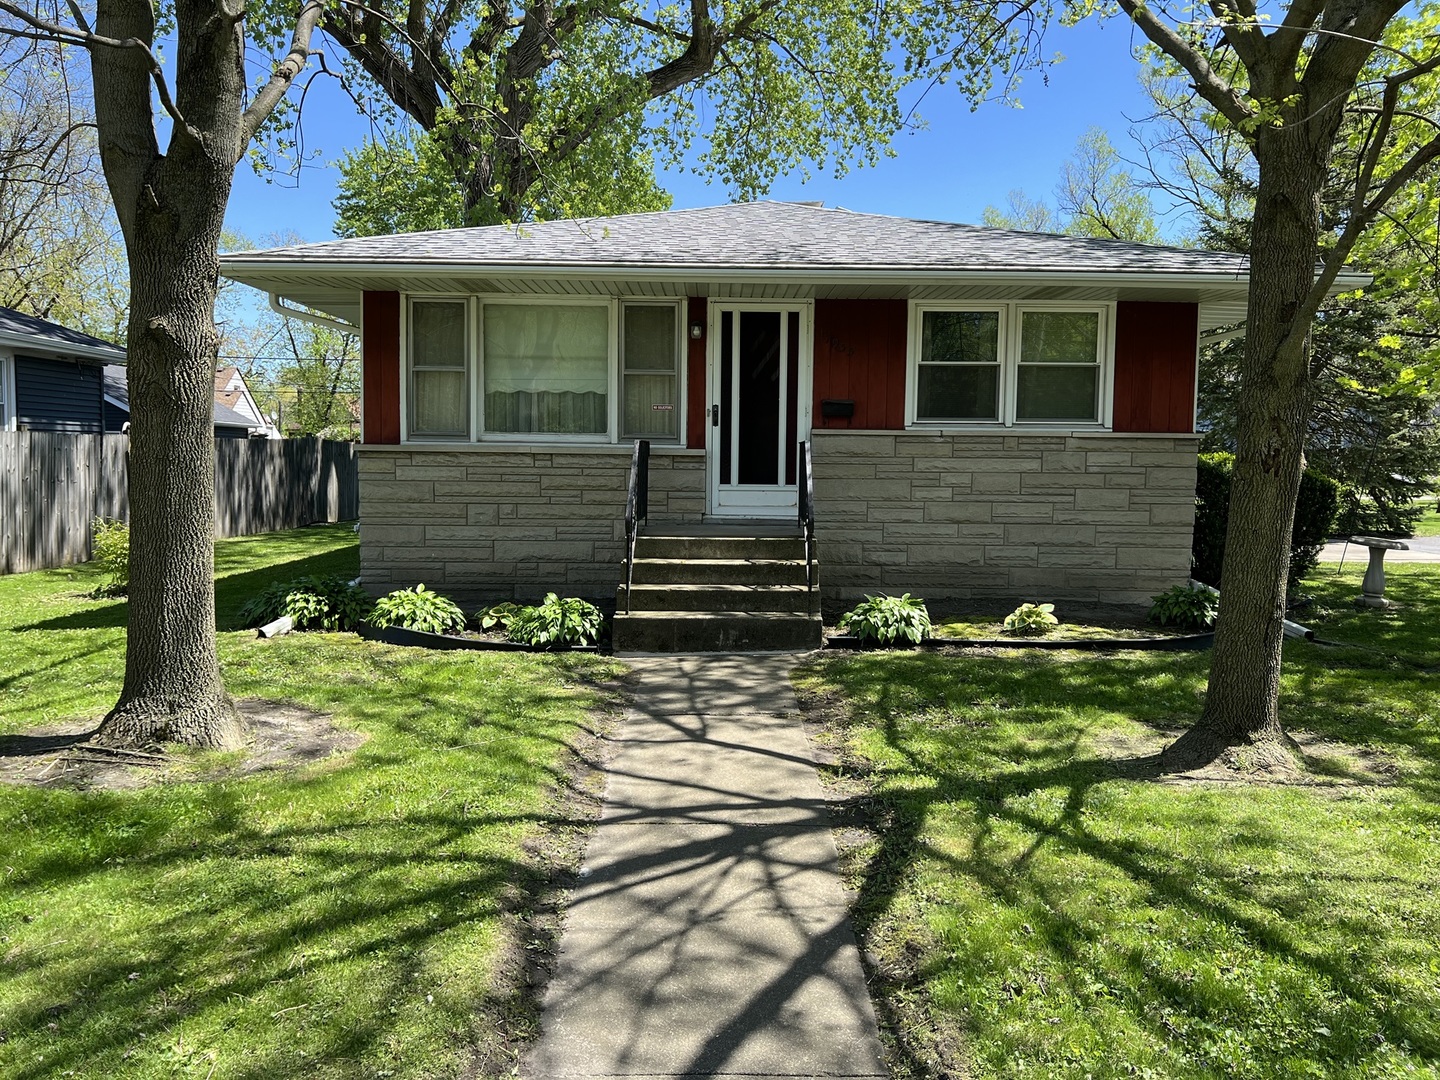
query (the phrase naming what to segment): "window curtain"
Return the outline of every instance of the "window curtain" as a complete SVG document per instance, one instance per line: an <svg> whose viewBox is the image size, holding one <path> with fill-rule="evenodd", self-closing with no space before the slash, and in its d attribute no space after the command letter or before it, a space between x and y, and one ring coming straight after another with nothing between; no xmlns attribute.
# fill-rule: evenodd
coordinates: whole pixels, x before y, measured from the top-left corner
<svg viewBox="0 0 1440 1080"><path fill-rule="evenodd" d="M468 438L470 430L466 345L467 305L461 302L417 301L411 305L411 432L418 435L456 435Z"/></svg>
<svg viewBox="0 0 1440 1080"><path fill-rule="evenodd" d="M609 332L608 308L596 305L489 304L483 308L485 430L499 433L604 434L608 428Z"/></svg>
<svg viewBox="0 0 1440 1080"><path fill-rule="evenodd" d="M673 305L666 306L633 304L624 306L623 327L623 404L622 437L677 438L680 403L676 401L677 311Z"/></svg>

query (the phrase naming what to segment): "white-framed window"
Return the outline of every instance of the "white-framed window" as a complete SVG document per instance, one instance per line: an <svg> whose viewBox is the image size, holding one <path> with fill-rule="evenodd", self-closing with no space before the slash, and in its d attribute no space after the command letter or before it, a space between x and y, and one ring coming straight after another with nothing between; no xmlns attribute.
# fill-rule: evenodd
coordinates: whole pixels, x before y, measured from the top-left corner
<svg viewBox="0 0 1440 1080"><path fill-rule="evenodd" d="M404 332L408 370L405 438L425 441L536 440L607 442L633 438L679 441L683 414L682 317L680 300L573 299L506 296L456 297L414 295L407 297Z"/></svg>
<svg viewBox="0 0 1440 1080"><path fill-rule="evenodd" d="M1097 423L1101 420L1100 405L1101 376L1106 341L1101 310L1035 308L1017 307L1018 347L1014 417L1016 422L1066 422Z"/></svg>
<svg viewBox="0 0 1440 1080"><path fill-rule="evenodd" d="M679 375L683 322L678 304L671 303L625 302L621 306L620 343L621 412L620 434L623 439L640 438L670 441L677 440L683 404L680 398L681 383Z"/></svg>
<svg viewBox="0 0 1440 1080"><path fill-rule="evenodd" d="M13 358L8 354L0 353L0 431L14 430L16 425L16 415L14 396Z"/></svg>
<svg viewBox="0 0 1440 1080"><path fill-rule="evenodd" d="M408 403L407 430L411 436L465 441L471 436L470 374L472 354L469 303L464 298L418 297L410 300L406 319L408 371L407 389Z"/></svg>
<svg viewBox="0 0 1440 1080"><path fill-rule="evenodd" d="M999 422L1002 416L1003 366L1006 313L1003 308L969 308L921 309L917 323L918 337L914 382L915 418L924 422Z"/></svg>
<svg viewBox="0 0 1440 1080"><path fill-rule="evenodd" d="M1004 427L1037 425L1102 426L1108 422L1108 375L1112 352L1113 304L1001 303L913 303L909 342L908 421L912 425Z"/></svg>

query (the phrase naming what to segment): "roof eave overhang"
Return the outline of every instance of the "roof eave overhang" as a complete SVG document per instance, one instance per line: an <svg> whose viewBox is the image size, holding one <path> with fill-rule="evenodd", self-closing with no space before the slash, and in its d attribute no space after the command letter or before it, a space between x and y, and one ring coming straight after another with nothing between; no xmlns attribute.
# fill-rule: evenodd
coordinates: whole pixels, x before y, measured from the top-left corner
<svg viewBox="0 0 1440 1080"><path fill-rule="evenodd" d="M720 266L701 264L631 264L617 265L457 263L453 262L364 262L231 258L221 260L221 272L228 277L264 288L264 280L296 274L358 278L414 277L565 278L580 280L627 280L747 282L799 281L832 284L881 284L975 280L1107 283L1122 286L1247 285L1249 272L1223 271L1080 271L1056 269L1013 269L910 267Z"/></svg>
<svg viewBox="0 0 1440 1080"><path fill-rule="evenodd" d="M77 359L122 365L126 362L125 353L118 348L54 342L19 333L0 331L0 347L64 359Z"/></svg>

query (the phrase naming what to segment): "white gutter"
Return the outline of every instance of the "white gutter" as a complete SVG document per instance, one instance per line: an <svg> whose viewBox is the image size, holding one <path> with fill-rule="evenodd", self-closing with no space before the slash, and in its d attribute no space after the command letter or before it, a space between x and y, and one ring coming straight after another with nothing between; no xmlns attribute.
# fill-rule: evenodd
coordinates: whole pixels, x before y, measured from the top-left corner
<svg viewBox="0 0 1440 1080"><path fill-rule="evenodd" d="M298 259L228 257L221 260L221 270L228 278L255 271L267 274L286 273L391 277L401 275L465 275L608 280L621 279L746 282L800 281L810 283L952 282L959 279L1036 284L1105 284L1155 286L1241 285L1248 283L1249 269L1176 271L1161 274L1138 271L1050 271L1046 270L924 267L818 267L814 266L740 267L687 264L598 265L563 263L499 264L441 262L390 262L381 253L363 262ZM1361 272L1340 273L1334 286L1368 284L1372 276Z"/></svg>
<svg viewBox="0 0 1440 1080"><path fill-rule="evenodd" d="M1202 345L1215 344L1246 336L1247 327L1244 323L1239 326L1225 331L1205 333L1201 335L1199 340Z"/></svg>
<svg viewBox="0 0 1440 1080"><path fill-rule="evenodd" d="M347 334L356 335L360 334L360 328L350 323L315 314L285 305L276 291L268 291L268 299L270 308L285 317L292 318Z"/></svg>

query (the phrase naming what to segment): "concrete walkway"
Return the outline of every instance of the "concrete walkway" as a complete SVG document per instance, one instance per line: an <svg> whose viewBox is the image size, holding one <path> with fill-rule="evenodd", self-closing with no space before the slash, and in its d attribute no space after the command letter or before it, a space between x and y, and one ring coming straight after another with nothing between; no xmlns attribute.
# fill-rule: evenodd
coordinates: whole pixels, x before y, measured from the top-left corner
<svg viewBox="0 0 1440 1080"><path fill-rule="evenodd" d="M632 659L640 679L634 703L620 724L604 810L571 901L554 976L542 1007L542 1035L527 1063L526 1075L535 1079L596 1077L885 1077L875 1021L838 876L837 855L811 751L789 680L792 656L708 656Z"/></svg>

